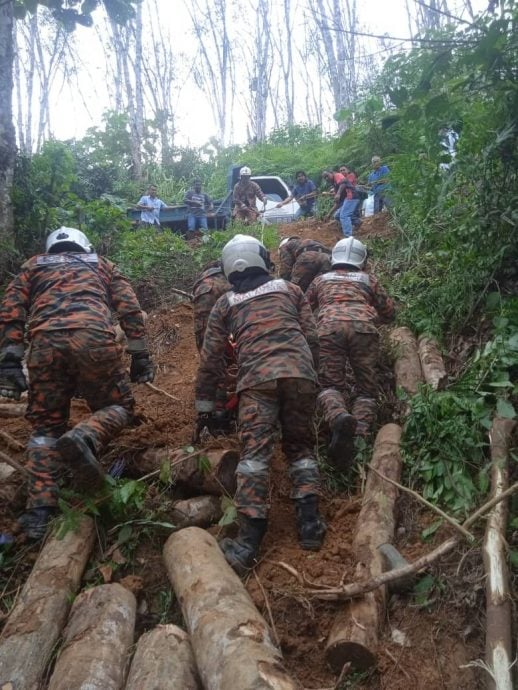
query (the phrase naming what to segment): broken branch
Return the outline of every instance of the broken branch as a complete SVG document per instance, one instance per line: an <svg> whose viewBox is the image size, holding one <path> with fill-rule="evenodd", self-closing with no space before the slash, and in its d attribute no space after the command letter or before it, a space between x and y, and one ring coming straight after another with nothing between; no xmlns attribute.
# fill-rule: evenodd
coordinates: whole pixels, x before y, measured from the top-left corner
<svg viewBox="0 0 518 690"><path fill-rule="evenodd" d="M146 381L145 385L152 390L161 394L177 402L181 402L181 400L166 391L162 389L157 387L151 383Z"/></svg>
<svg viewBox="0 0 518 690"><path fill-rule="evenodd" d="M404 486L396 481L385 476L370 464L368 467L383 480L386 481L395 486L400 490L414 497L418 501L439 515L456 529L472 543L475 537L456 520L448 515L439 508L431 503L414 490Z"/></svg>
<svg viewBox="0 0 518 690"><path fill-rule="evenodd" d="M15 469L21 472L27 476L30 476L30 472L23 466L15 460L6 454L0 451L0 460L8 464Z"/></svg>

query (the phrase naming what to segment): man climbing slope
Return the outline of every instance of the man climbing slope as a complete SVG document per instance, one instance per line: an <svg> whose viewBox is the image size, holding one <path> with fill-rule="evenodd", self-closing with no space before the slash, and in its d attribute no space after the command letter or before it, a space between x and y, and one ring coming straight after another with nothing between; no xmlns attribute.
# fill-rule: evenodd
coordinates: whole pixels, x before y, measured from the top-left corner
<svg viewBox="0 0 518 690"><path fill-rule="evenodd" d="M280 277L297 285L305 292L314 278L318 275L327 271L331 268L330 259L330 250L318 241L311 239L305 239L295 236L282 240L279 246L280 268Z"/></svg>
<svg viewBox="0 0 518 690"><path fill-rule="evenodd" d="M315 323L306 299L299 288L281 279L274 279L269 275L270 259L268 251L257 239L245 235L237 235L223 247L222 260L224 271L233 289L218 300L210 314L201 355L201 362L196 382L196 409L202 421L214 415L217 385L223 374L223 357L228 332L232 332L236 338L238 367L237 390L239 397L238 422L241 451L241 458L237 468L237 485L236 500L239 522L239 533L236 539L222 540L221 547L228 562L240 574L253 566L267 526L268 504L268 477L278 422L282 430L282 447L289 465L289 472L293 486L291 496L295 501L299 539L302 548L316 550L320 548L326 528L318 509L319 473L313 450L314 438L312 419L315 401L316 367L318 359L318 340Z"/></svg>
<svg viewBox="0 0 518 690"><path fill-rule="evenodd" d="M33 429L27 448L29 478L27 512L19 518L19 524L30 538L41 538L58 503L58 482L60 461L69 466L78 488L92 491L103 479L103 471L96 458L104 444L132 421L134 401L112 322L112 310L119 314L120 324L127 337L128 351L132 356L130 376L132 382L151 382L155 371L148 352L143 314L133 289L114 264L94 253L87 237L78 229L62 227L49 235L46 244L46 253L34 256L24 263L20 272L7 288L0 310L0 396L18 399L28 386L21 366L24 353L24 333L26 326L30 348L27 356L29 400L26 416ZM67 432L71 399L79 389L94 414Z"/></svg>
<svg viewBox="0 0 518 690"><path fill-rule="evenodd" d="M313 310L318 312L318 330L320 342L320 357L319 380L321 391L318 397L318 402L332 434L329 449L330 458L334 464L344 469L351 458L354 434L365 437L369 432L375 417L377 390L376 380L379 355L379 335L376 324L380 322L390 322L394 317L394 304L375 277L364 270L367 260L367 248L363 243L353 238L339 240L333 249L331 258L332 270L316 278L307 291L307 298ZM345 386L345 371L348 360L354 373L357 394L352 409L352 415L347 411L343 393Z"/></svg>

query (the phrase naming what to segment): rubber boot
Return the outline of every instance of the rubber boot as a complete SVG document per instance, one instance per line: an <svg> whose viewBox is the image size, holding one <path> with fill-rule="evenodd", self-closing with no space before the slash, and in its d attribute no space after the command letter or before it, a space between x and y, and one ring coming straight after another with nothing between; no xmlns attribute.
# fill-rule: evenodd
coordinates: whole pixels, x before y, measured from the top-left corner
<svg viewBox="0 0 518 690"><path fill-rule="evenodd" d="M40 540L45 536L49 523L55 514L56 510L54 507L43 506L30 509L19 517L17 521L25 535L32 540Z"/></svg>
<svg viewBox="0 0 518 690"><path fill-rule="evenodd" d="M322 517L319 511L319 500L317 495L311 495L296 500L296 518L299 542L302 549L316 551L320 550L327 528L327 526Z"/></svg>
<svg viewBox="0 0 518 690"><path fill-rule="evenodd" d="M227 538L222 540L219 545L224 554L225 558L229 564L239 576L243 576L255 565L261 543L267 528L267 519L251 518L241 513L238 518L239 524L239 531L238 536L234 539Z"/></svg>
<svg viewBox="0 0 518 690"><path fill-rule="evenodd" d="M347 413L340 413L330 425L332 437L328 447L328 455L331 462L335 467L343 471L347 470L353 458L354 448L354 438L356 427L356 421L354 417Z"/></svg>
<svg viewBox="0 0 518 690"><path fill-rule="evenodd" d="M62 436L57 440L56 447L64 463L69 467L72 472L74 485L79 491L92 492L98 489L102 484L105 474L95 455L96 449L93 439L81 429L74 428Z"/></svg>

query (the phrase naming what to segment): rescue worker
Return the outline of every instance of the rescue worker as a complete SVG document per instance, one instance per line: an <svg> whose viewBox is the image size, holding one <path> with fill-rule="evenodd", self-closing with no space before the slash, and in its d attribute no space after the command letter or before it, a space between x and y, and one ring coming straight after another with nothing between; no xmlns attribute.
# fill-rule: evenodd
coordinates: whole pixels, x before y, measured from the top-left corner
<svg viewBox="0 0 518 690"><path fill-rule="evenodd" d="M314 436L312 419L316 396L316 368L318 361L318 339L315 322L308 303L300 289L289 282L270 277L270 254L256 238L244 235L237 235L223 247L222 257L223 269L233 289L218 299L210 314L201 355L201 362L196 381L196 409L202 420L210 425L214 415L217 384L223 374L223 357L228 332L232 332L236 337L238 366L237 391L239 397L238 422L241 456L237 469L237 489L235 499L238 513L239 531L237 539L224 539L220 545L229 563L240 575L253 566L267 526L268 477L278 422L282 430L282 448L288 462L292 486L291 496L295 501L299 541L303 549L318 550L321 546L326 527L318 508L320 477L314 453Z"/></svg>
<svg viewBox="0 0 518 690"><path fill-rule="evenodd" d="M233 193L233 202L234 206L232 214L233 218L241 221L246 225L257 221L259 214L256 204L256 198L263 202L263 213L266 208L267 198L257 183L251 181L251 169L245 166L240 169L240 181L234 186Z"/></svg>
<svg viewBox="0 0 518 690"><path fill-rule="evenodd" d="M210 262L203 268L202 272L197 278L194 284L193 292L194 330L197 350L200 352L202 348L204 336L210 311L220 296L227 292L231 287L224 274L222 265L220 260Z"/></svg>
<svg viewBox="0 0 518 690"><path fill-rule="evenodd" d="M280 268L280 277L297 285L305 292L314 278L318 275L331 269L330 257L331 251L318 241L311 239L304 239L294 236L282 240L279 246Z"/></svg>
<svg viewBox="0 0 518 690"><path fill-rule="evenodd" d="M339 240L333 249L331 258L332 270L316 278L307 292L307 298L313 310L318 310L318 330L320 342L319 394L318 403L331 432L331 439L328 450L331 461L343 469L351 457L354 435L364 437L368 435L375 417L377 392L376 377L379 354L379 334L375 324L394 320L394 304L374 275L366 273L367 249L362 242L353 238ZM343 393L345 386L345 368L348 360L355 378L356 394L351 415L347 410Z"/></svg>
<svg viewBox="0 0 518 690"><path fill-rule="evenodd" d="M130 379L134 382L151 382L154 377L154 368L148 352L143 315L134 291L113 263L94 253L87 237L79 229L62 227L48 235L45 254L36 255L24 263L20 272L7 288L0 309L0 395L16 399L28 388L22 367L24 352L24 331L26 327L30 348L27 356L29 398L26 416L33 429L27 448L29 478L27 511L19 518L20 526L30 538L41 539L58 504L58 478L61 461L70 468L77 488L91 491L99 486L104 475L97 458L104 444L132 421L134 400L112 322L112 310L118 313L121 326L126 335L131 358ZM94 413L67 432L71 399L78 388Z"/></svg>
<svg viewBox="0 0 518 690"><path fill-rule="evenodd" d="M224 274L220 259L208 263L195 281L193 288L194 331L197 349L201 352L209 315L214 305L221 295L225 294L231 287ZM224 378L219 382L216 394L216 409L220 423L218 428L214 422L210 430L213 436L230 433L235 428L235 411L237 400L234 395L229 396L229 389L232 390L234 383L229 369L235 365L234 345L229 333L225 355L225 361L226 365ZM203 426L198 424L193 436L193 443L198 443Z"/></svg>

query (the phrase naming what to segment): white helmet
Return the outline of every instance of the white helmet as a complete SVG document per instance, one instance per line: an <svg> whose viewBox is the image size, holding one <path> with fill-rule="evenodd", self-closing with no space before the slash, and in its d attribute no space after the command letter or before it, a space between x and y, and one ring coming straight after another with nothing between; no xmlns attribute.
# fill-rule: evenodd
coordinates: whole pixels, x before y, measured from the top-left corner
<svg viewBox="0 0 518 690"><path fill-rule="evenodd" d="M362 242L352 237L345 238L336 243L332 251L331 262L332 266L342 264L346 264L362 268L367 258L367 248Z"/></svg>
<svg viewBox="0 0 518 690"><path fill-rule="evenodd" d="M270 266L270 259L268 251L261 242L252 236L237 234L223 247L222 254L222 261L224 274L228 279L231 274L238 272L243 272L246 268L256 267L261 268L268 273Z"/></svg>
<svg viewBox="0 0 518 690"><path fill-rule="evenodd" d="M46 244L46 250L47 254L51 249L62 243L72 244L77 246L77 251L83 251L88 253L92 252L93 248L87 236L81 231L75 228L71 228L63 226L54 231L47 237Z"/></svg>
<svg viewBox="0 0 518 690"><path fill-rule="evenodd" d="M301 238L298 236L290 236L288 237L283 238L279 245L279 249L280 248L284 246L289 242L292 240L296 240Z"/></svg>
<svg viewBox="0 0 518 690"><path fill-rule="evenodd" d="M240 177L245 176L251 176L251 170L249 167L245 166L240 169Z"/></svg>

